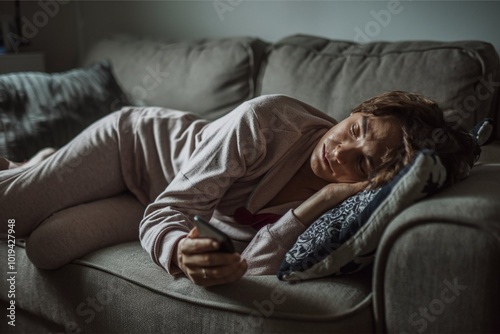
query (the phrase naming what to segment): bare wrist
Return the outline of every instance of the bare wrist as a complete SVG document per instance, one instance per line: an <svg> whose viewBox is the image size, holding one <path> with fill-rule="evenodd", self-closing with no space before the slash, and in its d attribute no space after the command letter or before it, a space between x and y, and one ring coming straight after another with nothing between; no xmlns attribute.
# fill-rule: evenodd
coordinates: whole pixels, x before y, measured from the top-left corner
<svg viewBox="0 0 500 334"><path fill-rule="evenodd" d="M308 226L314 222L328 207L328 193L322 189L316 193L296 208L293 212L296 217L306 226Z"/></svg>

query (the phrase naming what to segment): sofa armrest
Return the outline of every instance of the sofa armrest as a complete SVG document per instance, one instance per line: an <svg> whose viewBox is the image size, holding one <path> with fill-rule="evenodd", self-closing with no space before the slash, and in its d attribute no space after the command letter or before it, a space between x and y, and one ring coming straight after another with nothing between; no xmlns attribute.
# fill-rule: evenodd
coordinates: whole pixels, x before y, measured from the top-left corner
<svg viewBox="0 0 500 334"><path fill-rule="evenodd" d="M482 151L479 159L479 163L484 163L482 164L491 163L500 163L500 140L495 140L489 144L482 147L481 148Z"/></svg>
<svg viewBox="0 0 500 334"><path fill-rule="evenodd" d="M497 316L500 312L500 268L497 263L500 256L500 163L475 166L469 178L428 199L419 202L405 210L392 222L384 233L377 255L374 272L374 312L379 331L392 333L475 332L491 333L500 331L500 321Z"/></svg>

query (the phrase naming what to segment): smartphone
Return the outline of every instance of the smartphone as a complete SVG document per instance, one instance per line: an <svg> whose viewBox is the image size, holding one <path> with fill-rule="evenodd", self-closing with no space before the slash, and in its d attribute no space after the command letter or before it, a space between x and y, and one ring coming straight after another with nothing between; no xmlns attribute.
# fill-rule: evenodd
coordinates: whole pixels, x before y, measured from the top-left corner
<svg viewBox="0 0 500 334"><path fill-rule="evenodd" d="M217 241L221 245L218 251L222 252L231 253L235 252L234 246L230 238L226 234L203 219L200 216L196 215L194 217L194 222L198 230L200 237L204 237L211 238Z"/></svg>

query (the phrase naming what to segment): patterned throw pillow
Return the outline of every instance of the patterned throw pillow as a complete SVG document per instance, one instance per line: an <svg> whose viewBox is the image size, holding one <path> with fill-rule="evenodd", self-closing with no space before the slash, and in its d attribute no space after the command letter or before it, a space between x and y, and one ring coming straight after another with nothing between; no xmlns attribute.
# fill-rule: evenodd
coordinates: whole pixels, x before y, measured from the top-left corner
<svg viewBox="0 0 500 334"><path fill-rule="evenodd" d="M89 124L109 113L129 104L113 75L110 62L106 61L87 67L53 74L34 72L24 72L0 75L0 155L14 161L22 162L44 147L60 147L68 142Z"/></svg>
<svg viewBox="0 0 500 334"><path fill-rule="evenodd" d="M412 162L404 168L387 184L377 189L363 191L349 198L324 214L311 225L298 239L293 247L288 251L277 275L279 279L289 281L303 280L354 272L373 262L376 249L385 228L396 215L411 204L426 196L433 194L442 187L446 179L446 171L439 158L433 151L425 150L418 153Z"/></svg>

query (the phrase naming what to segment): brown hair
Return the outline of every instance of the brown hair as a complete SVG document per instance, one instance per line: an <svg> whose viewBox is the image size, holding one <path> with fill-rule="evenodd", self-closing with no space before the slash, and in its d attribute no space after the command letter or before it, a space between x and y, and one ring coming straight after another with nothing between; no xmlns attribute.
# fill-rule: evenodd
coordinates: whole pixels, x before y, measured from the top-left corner
<svg viewBox="0 0 500 334"><path fill-rule="evenodd" d="M452 124L445 121L443 112L436 102L420 94L400 91L390 91L366 100L353 109L352 113L359 112L375 116L389 116L394 117L401 122L403 139L401 144L393 150L388 150L382 160L382 164L375 169L370 178L373 187L378 186L385 183L395 176L400 170L412 160L416 152L423 149L433 149L440 158L447 171L446 186L453 184L466 176L479 156L480 149L475 140L468 132L456 123Z"/></svg>

